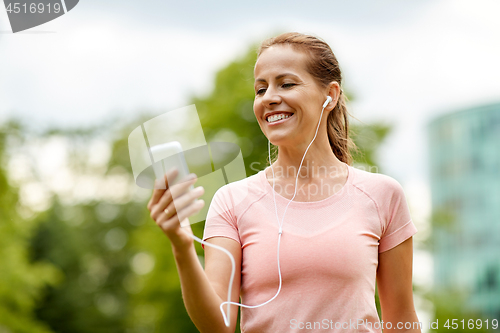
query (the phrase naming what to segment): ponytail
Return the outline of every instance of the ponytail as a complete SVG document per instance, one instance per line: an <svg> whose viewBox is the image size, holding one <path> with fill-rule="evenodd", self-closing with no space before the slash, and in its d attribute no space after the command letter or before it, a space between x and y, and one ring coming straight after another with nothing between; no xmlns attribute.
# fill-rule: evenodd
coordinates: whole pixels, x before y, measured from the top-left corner
<svg viewBox="0 0 500 333"><path fill-rule="evenodd" d="M349 131L348 112L346 102L346 97L341 88L338 101L334 109L329 114L327 120L327 132L330 145L335 156L341 161L349 165L352 165L352 159L351 150L355 149L354 143L349 136Z"/></svg>

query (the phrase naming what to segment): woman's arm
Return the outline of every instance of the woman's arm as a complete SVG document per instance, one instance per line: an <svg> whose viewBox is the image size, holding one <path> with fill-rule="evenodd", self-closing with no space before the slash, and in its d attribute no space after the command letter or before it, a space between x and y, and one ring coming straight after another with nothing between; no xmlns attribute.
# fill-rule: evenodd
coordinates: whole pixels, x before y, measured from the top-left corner
<svg viewBox="0 0 500 333"><path fill-rule="evenodd" d="M397 246L389 250L379 254L379 260L377 272L377 284L382 313L382 317L384 332L422 332L417 323L418 318L415 311L413 300L412 279L412 266L413 252L412 237ZM393 329L387 329L387 322L391 322Z"/></svg>
<svg viewBox="0 0 500 333"><path fill-rule="evenodd" d="M237 306L231 304L230 327L226 327L220 309L220 304L227 299L229 280L231 272L231 263L229 257L220 250L205 245L205 271L201 268L194 246L185 251L179 252L174 249L174 254L180 278L183 297L188 314L200 332L220 333L235 332L238 310ZM224 237L213 237L206 241L226 249L232 254L235 260L235 274L231 296L233 302L239 302L241 275L241 245L234 240ZM227 316L227 304L223 308Z"/></svg>
<svg viewBox="0 0 500 333"><path fill-rule="evenodd" d="M193 322L201 332L228 333L234 333L236 324L237 308L232 305L231 328L226 327L220 309L220 304L226 300L231 264L228 256L221 251L207 246L206 257L207 272L204 272L195 250L193 239L188 233L192 233L188 218L198 212L203 207L204 201L194 200L204 193L203 188L189 189L189 186L195 183L197 177L187 177L181 182L175 185L169 186L168 180L177 178L178 171L174 170L164 179L166 186L156 186L148 205L152 218L170 240L181 283L183 297L186 308ZM236 274L232 295L233 301L238 301L239 293L241 269L241 247L239 243L230 239L219 237L215 237L209 241L225 248L232 254L236 262ZM188 227L181 228L179 221L183 221L182 226L187 223Z"/></svg>

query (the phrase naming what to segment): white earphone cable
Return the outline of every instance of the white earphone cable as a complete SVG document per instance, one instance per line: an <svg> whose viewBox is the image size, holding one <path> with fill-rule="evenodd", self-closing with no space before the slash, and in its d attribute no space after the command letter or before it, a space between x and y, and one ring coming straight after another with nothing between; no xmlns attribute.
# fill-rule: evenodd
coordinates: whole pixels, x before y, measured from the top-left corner
<svg viewBox="0 0 500 333"><path fill-rule="evenodd" d="M323 106L316 130L314 137L306 149L298 169L295 184L295 189L293 197L288 203L285 209L281 223L279 220L275 196L275 180L274 170L271 162L270 147L270 141L268 141L268 148L269 160L273 176L273 196L277 221L279 226L277 250L277 257L279 280L279 287L277 292L270 300L258 305L247 305L231 301L231 294L235 271L235 261L233 256L227 249L204 241L193 234L186 233L199 243L221 250L229 256L232 266L230 279L228 289L228 301L221 303L220 308L226 327L230 327L230 304L248 308L254 308L262 306L270 302L276 298L280 292L282 284L282 279L280 267L279 257L280 244L282 232L282 227L287 208L295 197L297 191L298 179L301 167L308 150L314 141L317 135L321 121L323 112L328 103L328 99L323 105ZM227 316L223 309L223 304L227 304Z"/></svg>

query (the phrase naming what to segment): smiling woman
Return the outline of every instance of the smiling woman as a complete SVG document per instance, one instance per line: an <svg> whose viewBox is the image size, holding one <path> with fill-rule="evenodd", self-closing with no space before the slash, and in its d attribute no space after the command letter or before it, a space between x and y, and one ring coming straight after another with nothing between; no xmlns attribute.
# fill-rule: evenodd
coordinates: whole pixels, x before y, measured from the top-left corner
<svg viewBox="0 0 500 333"><path fill-rule="evenodd" d="M336 332L382 332L375 304L375 285L377 281L385 331L392 328L397 331L396 322L418 322L413 303L412 284L412 236L416 233L401 185L389 176L362 171L352 167L347 115L339 65L328 44L318 38L297 33L288 33L263 41L254 70L255 80L254 113L262 131L271 143L278 147L278 158L269 167L243 180L225 185L216 192L208 211L203 238L209 246L205 247L205 270L199 263L192 239L180 231L177 213L165 208L172 202L172 197L185 193L186 203L199 194L186 189L156 190L148 206L154 219L171 240L179 272L185 305L190 316L200 332L235 332L237 306L241 306L241 331L246 333L277 332L299 332L307 327L297 323L330 323L328 330ZM220 308L231 305L229 320L221 315ZM324 326L313 325L308 332L324 332ZM418 327L407 332L421 332ZM355 323L347 328L342 323ZM230 296L231 302L223 302Z"/></svg>

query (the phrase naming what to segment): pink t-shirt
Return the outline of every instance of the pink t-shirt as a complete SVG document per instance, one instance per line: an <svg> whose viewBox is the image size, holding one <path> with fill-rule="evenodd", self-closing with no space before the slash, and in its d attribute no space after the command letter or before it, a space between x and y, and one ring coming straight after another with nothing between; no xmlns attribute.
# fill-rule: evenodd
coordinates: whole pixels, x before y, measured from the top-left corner
<svg viewBox="0 0 500 333"><path fill-rule="evenodd" d="M282 287L278 296L266 305L251 309L241 307L241 331L245 333L286 332L381 332L374 296L379 253L389 250L415 234L417 230L412 221L402 187L397 181L386 175L371 173L349 166L347 181L340 191L321 201L309 202L291 202L286 212L280 246L280 263L282 278ZM268 182L263 170L255 175L224 186L217 191L210 205L206 221L203 239L219 236L231 238L240 243L242 248L241 285L241 302L246 305L255 305L263 303L275 295L279 286L277 251L279 223L276 216L272 187ZM289 200L276 193L276 204L280 221Z"/></svg>

